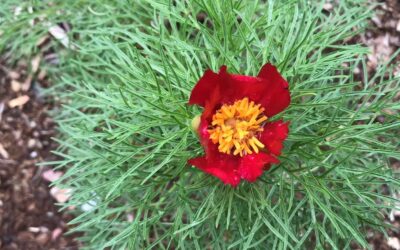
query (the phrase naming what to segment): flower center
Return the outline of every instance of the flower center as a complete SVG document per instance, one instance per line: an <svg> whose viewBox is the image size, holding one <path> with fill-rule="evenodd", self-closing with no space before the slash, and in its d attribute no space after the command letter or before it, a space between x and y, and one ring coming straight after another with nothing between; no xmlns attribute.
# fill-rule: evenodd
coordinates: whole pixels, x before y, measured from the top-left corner
<svg viewBox="0 0 400 250"><path fill-rule="evenodd" d="M245 154L259 153L259 148L264 148L264 145L257 139L257 135L263 130L263 126L268 117L263 114L264 109L259 103L257 105L246 97L237 101L231 105L224 104L212 117L212 126L208 131L210 135L210 138L214 144L219 144L218 150L222 153L238 155L242 156Z"/></svg>

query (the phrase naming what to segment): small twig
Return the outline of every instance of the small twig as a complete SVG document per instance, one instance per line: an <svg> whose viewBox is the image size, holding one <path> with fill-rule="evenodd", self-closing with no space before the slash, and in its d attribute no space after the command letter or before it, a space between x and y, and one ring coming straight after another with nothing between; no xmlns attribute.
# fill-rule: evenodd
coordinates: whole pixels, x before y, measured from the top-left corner
<svg viewBox="0 0 400 250"><path fill-rule="evenodd" d="M5 164L16 165L17 163L17 161L9 159L0 159L0 164Z"/></svg>
<svg viewBox="0 0 400 250"><path fill-rule="evenodd" d="M0 123L2 120L2 114L4 110L4 106L5 106L3 102L1 102L0 105Z"/></svg>
<svg viewBox="0 0 400 250"><path fill-rule="evenodd" d="M9 158L9 154L0 142L0 154L4 159L8 159Z"/></svg>

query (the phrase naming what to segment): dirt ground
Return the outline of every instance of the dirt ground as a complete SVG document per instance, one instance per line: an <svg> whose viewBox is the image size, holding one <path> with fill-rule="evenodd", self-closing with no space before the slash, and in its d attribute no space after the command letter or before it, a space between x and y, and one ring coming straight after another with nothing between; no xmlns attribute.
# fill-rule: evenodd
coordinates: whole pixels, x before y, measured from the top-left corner
<svg viewBox="0 0 400 250"><path fill-rule="evenodd" d="M27 75L27 63L22 62L14 69L10 69L0 63L0 249L10 250L19 249L29 250L44 249L78 249L73 237L62 235L69 230L66 222L72 218L66 213L60 213L54 204L56 201L50 193L49 182L42 178L45 168L34 166L39 162L52 159L50 151L56 147L55 143L50 138L55 135L55 125L46 112L52 108L52 104L41 96L39 89L45 87L46 80L42 72L32 76Z"/></svg>
<svg viewBox="0 0 400 250"><path fill-rule="evenodd" d="M370 48L372 53L368 57L368 62L367 64L369 73L373 73L375 70L378 63L387 61L395 51L400 48L400 0L388 0L386 1L380 1L382 5L377 8L375 16L371 20L370 25L366 33L359 38L359 42L360 42L366 45ZM382 234L372 232L367 235L370 243L375 250L387 250L391 249L400 250L400 203L397 211L392 211L391 215L385 220L393 226L393 228L387 230L388 238L387 238ZM395 61L397 65L394 74L400 77L400 55L398 55ZM400 162L393 160L392 163L392 167L398 170L400 169ZM397 99L400 100L400 96L399 94ZM384 123L384 120L378 122ZM400 198L400 193L397 198Z"/></svg>
<svg viewBox="0 0 400 250"><path fill-rule="evenodd" d="M40 89L47 87L45 72L40 69L40 61L35 59L29 62L22 62L11 68L0 60L0 249L33 249L78 249L79 247L73 236L64 235L68 230L67 222L72 218L67 212L59 212L54 204L57 190L50 188L48 178L42 178L48 169L35 166L41 161L55 159L49 152L57 146L50 138L56 135L55 125L47 113L53 106L51 100L44 98ZM400 46L400 0L386 0L379 6L367 32L356 39L370 48L372 53L368 58L368 71L372 74L379 62L387 60ZM388 231L389 239L385 238L382 234L371 234L367 236L373 248L378 250L395 249L400 250L400 218L395 215L387 219L395 228ZM325 9L329 11L335 6L327 4ZM393 167L400 167L399 162L393 162ZM27 71L28 67L34 68L33 73ZM395 74L400 74L400 64Z"/></svg>

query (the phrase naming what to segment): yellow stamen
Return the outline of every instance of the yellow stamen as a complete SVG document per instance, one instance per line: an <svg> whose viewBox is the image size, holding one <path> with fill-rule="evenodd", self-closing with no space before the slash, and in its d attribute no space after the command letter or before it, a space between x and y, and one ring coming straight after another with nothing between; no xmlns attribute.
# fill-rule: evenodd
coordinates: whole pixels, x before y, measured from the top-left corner
<svg viewBox="0 0 400 250"><path fill-rule="evenodd" d="M264 145L255 137L252 138L252 139L256 145L260 148L264 148Z"/></svg>
<svg viewBox="0 0 400 250"><path fill-rule="evenodd" d="M255 143L254 142L253 138L249 140L249 143L252 149L257 153L259 152L259 150Z"/></svg>
<svg viewBox="0 0 400 250"><path fill-rule="evenodd" d="M256 137L259 133L263 131L263 124L268 118L263 114L264 110L259 103L257 105L246 97L233 103L232 105L224 104L214 115L211 122L212 126L208 131L210 134L210 138L214 144L218 144L218 150L222 153L238 155L242 156L246 154L258 153L260 148L264 148L264 146Z"/></svg>

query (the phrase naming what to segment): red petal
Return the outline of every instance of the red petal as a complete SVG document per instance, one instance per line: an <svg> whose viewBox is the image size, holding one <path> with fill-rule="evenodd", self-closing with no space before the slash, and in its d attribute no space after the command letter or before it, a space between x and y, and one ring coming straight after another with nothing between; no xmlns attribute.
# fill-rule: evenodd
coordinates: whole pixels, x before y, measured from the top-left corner
<svg viewBox="0 0 400 250"><path fill-rule="evenodd" d="M232 74L228 73L226 66L222 66L218 74L210 70L207 70L192 91L188 104L197 104L205 108L203 115L206 119L210 118L220 104L230 103L247 97L257 103L260 103L266 109L265 114L270 117L284 110L290 103L290 94L288 90L288 83L282 77L274 66L268 63L262 67L258 77Z"/></svg>
<svg viewBox="0 0 400 250"><path fill-rule="evenodd" d="M198 133L200 141L204 149L206 155L210 158L218 157L216 156L219 154L218 147L217 145L212 143L212 142L209 138L208 126L208 122L202 115L200 123L198 130Z"/></svg>
<svg viewBox="0 0 400 250"><path fill-rule="evenodd" d="M221 69L219 73L223 82L226 83L225 87L222 92L223 94L221 98L222 103L233 103L233 102L247 97L251 100L258 102L261 98L263 94L266 90L265 84L263 84L263 80L260 78L249 76L242 75L230 74L223 69Z"/></svg>
<svg viewBox="0 0 400 250"><path fill-rule="evenodd" d="M206 156L191 159L187 162L192 165L193 165L207 173L208 173L218 178L225 184L229 184L233 186L233 187L237 186L240 182L240 178L237 172L237 168L238 164L237 158L232 156L219 154L219 157L213 158L209 158Z"/></svg>
<svg viewBox="0 0 400 250"><path fill-rule="evenodd" d="M203 147L205 152L205 156L192 159L188 160L189 164L193 165L207 173L208 173L218 178L226 184L234 186L238 185L240 181L240 177L237 173L238 163L238 157L233 156L231 155L223 154L218 151L218 145L211 143L213 142L209 139L208 126L208 121L202 116L198 131L200 141Z"/></svg>
<svg viewBox="0 0 400 250"><path fill-rule="evenodd" d="M266 63L261 69L258 75L259 78L269 79L276 82L284 88L288 88L289 86L287 82L285 81L277 70L275 66L274 66L270 63Z"/></svg>
<svg viewBox="0 0 400 250"><path fill-rule="evenodd" d="M265 91L263 92L263 96L259 103L267 110L265 112L268 117L271 117L276 114L284 110L290 103L290 94L288 89L288 85L287 81L283 78L277 70L276 67L269 63L268 63L263 66L258 75L258 77L264 79L264 83L266 87Z"/></svg>
<svg viewBox="0 0 400 250"><path fill-rule="evenodd" d="M226 72L225 68L221 68L219 74L225 87L221 89L221 93L220 102L225 103L231 103L242 98L247 97L251 100L262 105L265 109L265 114L270 117L284 110L290 103L290 94L288 88L288 83L284 80L275 67L268 63L262 67L258 77L230 74Z"/></svg>
<svg viewBox="0 0 400 250"><path fill-rule="evenodd" d="M288 123L285 123L281 120L277 121L268 123L264 126L264 130L260 136L260 140L265 146L268 151L277 156L279 156L283 147L283 141L287 138L288 132Z"/></svg>
<svg viewBox="0 0 400 250"><path fill-rule="evenodd" d="M189 104L196 104L205 107L207 101L210 97L210 95L214 92L220 81L219 75L215 73L211 70L206 70L204 74L201 78L197 83L193 89L189 100Z"/></svg>
<svg viewBox="0 0 400 250"><path fill-rule="evenodd" d="M257 154L253 154L247 155L242 158L241 158L238 171L241 178L246 180L250 182L254 182L263 172L265 168L266 165L272 163L279 163L279 160L274 157L274 156L264 153L259 153Z"/></svg>
<svg viewBox="0 0 400 250"><path fill-rule="evenodd" d="M192 91L189 100L189 104L196 104L204 107L202 117L206 119L210 119L215 112L217 106L223 102L222 99L227 96L224 90L231 88L227 84L229 83L222 79L220 73L217 74L210 70L206 70L206 71L202 77L195 86ZM226 71L226 66L221 66L220 72Z"/></svg>

